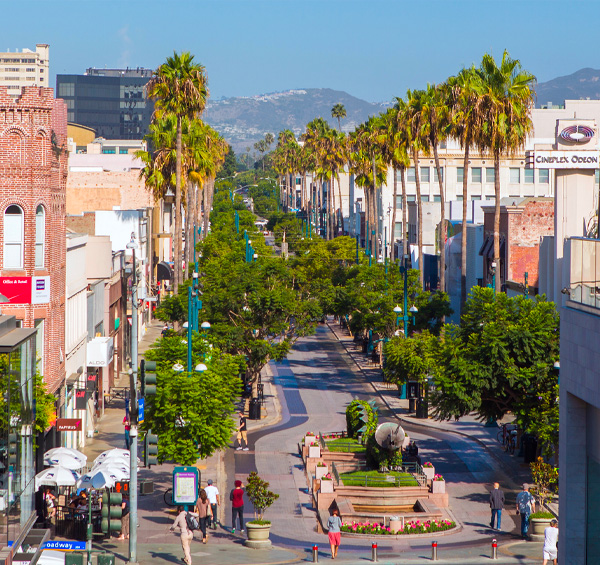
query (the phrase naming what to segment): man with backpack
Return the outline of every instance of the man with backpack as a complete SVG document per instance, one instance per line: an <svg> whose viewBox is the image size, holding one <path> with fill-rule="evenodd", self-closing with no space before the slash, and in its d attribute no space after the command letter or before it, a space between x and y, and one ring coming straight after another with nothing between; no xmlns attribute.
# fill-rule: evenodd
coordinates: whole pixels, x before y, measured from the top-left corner
<svg viewBox="0 0 600 565"><path fill-rule="evenodd" d="M184 557L183 559L186 565L192 565L191 561L190 544L193 538L193 530L199 528L198 519L191 513L184 510L183 506L178 506L177 509L178 514L170 530L172 532L177 528L179 528L182 548L184 553Z"/></svg>

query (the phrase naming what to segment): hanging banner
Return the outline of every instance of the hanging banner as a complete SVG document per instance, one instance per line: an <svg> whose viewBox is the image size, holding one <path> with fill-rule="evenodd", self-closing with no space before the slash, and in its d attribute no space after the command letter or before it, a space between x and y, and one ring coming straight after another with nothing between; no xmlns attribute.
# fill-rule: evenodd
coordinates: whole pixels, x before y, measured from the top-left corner
<svg viewBox="0 0 600 565"><path fill-rule="evenodd" d="M95 392L96 388L97 376L95 373L89 373L87 376L86 386L86 390L90 393L91 393Z"/></svg>
<svg viewBox="0 0 600 565"><path fill-rule="evenodd" d="M86 389L75 389L75 410L87 410L87 403L88 397Z"/></svg>

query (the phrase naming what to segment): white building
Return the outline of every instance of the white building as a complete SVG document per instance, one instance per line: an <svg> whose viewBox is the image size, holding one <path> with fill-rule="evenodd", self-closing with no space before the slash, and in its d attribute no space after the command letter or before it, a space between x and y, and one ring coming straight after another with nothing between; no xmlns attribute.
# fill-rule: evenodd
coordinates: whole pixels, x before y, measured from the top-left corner
<svg viewBox="0 0 600 565"><path fill-rule="evenodd" d="M37 44L35 52L26 48L21 51L5 52L0 52L0 86L6 86L10 95L17 96L21 94L21 89L26 86L51 87L49 73L49 44Z"/></svg>

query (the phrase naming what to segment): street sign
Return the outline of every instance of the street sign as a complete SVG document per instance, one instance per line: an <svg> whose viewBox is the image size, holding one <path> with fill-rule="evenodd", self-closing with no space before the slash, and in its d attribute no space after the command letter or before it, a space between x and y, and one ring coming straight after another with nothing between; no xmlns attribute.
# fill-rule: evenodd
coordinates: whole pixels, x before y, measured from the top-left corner
<svg viewBox="0 0 600 565"><path fill-rule="evenodd" d="M175 505L195 504L197 500L199 479L198 469L194 467L175 467L173 471L173 501Z"/></svg>
<svg viewBox="0 0 600 565"><path fill-rule="evenodd" d="M142 423L144 422L145 414L145 398L141 397L138 401L138 423Z"/></svg>
<svg viewBox="0 0 600 565"><path fill-rule="evenodd" d="M128 494L129 492L129 482L127 481L119 481L115 482L115 490L117 493Z"/></svg>

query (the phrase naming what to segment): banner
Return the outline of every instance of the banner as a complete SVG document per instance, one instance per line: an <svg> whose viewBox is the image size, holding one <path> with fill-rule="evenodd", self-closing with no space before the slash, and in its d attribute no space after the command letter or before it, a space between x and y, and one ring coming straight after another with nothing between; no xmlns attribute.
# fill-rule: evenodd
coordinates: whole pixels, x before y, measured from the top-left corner
<svg viewBox="0 0 600 565"><path fill-rule="evenodd" d="M31 286L32 282L31 277L0 277L0 301L5 303L16 304L31 304Z"/></svg>
<svg viewBox="0 0 600 565"><path fill-rule="evenodd" d="M548 150L535 150L534 155L534 164L535 168L550 169L595 169L600 168L600 154L598 150L566 150L562 151Z"/></svg>
<svg viewBox="0 0 600 565"><path fill-rule="evenodd" d="M87 403L88 397L86 389L75 389L75 410L87 410Z"/></svg>

